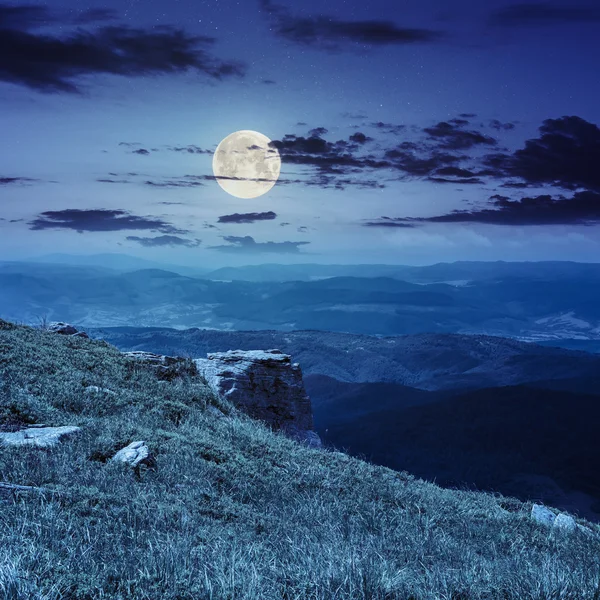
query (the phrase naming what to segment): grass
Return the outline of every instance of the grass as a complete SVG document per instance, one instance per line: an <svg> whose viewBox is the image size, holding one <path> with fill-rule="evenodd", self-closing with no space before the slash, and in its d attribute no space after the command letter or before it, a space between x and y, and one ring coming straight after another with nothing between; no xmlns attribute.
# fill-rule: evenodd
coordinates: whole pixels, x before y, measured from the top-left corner
<svg viewBox="0 0 600 600"><path fill-rule="evenodd" d="M0 322L0 428L13 429L26 423L81 426L82 431L52 450L0 447L0 481L52 489L54 494L13 493L0 495L0 600L259 600L588 600L600 598L600 528L586 523L596 534L553 532L529 519L530 505L489 494L442 489L404 473L378 467L338 452L311 449L290 440L241 414L209 392L200 380L190 377L160 383L152 373L125 360L117 349L103 342L65 336ZM139 438L146 441L156 456L157 468L137 477L132 471L107 461L118 449ZM115 392L87 393L89 385Z"/></svg>

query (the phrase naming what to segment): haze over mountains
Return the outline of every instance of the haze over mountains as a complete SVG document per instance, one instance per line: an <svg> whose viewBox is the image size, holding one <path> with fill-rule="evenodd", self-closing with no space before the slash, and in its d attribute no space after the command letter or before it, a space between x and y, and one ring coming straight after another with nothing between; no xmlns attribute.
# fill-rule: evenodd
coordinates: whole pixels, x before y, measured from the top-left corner
<svg viewBox="0 0 600 600"><path fill-rule="evenodd" d="M91 265L5 262L0 264L0 309L4 317L27 323L42 319L70 321L87 327L123 325L145 327L204 328L222 330L253 330L270 329L285 331L312 329L374 335L395 335L421 333L459 333L504 336L594 351L600 351L600 265L574 263L460 263L415 267L384 265L270 265L222 269L194 276L166 269L148 268L133 270L106 269L101 260L86 259Z"/></svg>

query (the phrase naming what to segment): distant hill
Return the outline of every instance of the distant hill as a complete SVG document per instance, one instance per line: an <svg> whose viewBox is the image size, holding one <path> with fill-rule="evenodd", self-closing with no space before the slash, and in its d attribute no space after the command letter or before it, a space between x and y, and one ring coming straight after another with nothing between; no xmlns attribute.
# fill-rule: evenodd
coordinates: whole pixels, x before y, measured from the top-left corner
<svg viewBox="0 0 600 600"><path fill-rule="evenodd" d="M426 402L411 402L411 394L398 390L397 403L393 407L393 398L368 410L367 397L377 398L376 384L371 384L361 394L338 397L336 411L315 401L315 423L322 438L338 447L393 469L402 468L443 485L460 486L468 485L552 504L594 520L600 520L600 447L597 442L597 424L600 419L600 396L525 387L507 387L478 390ZM349 415L341 418L346 401L350 407ZM363 411L357 414L352 407L362 402Z"/></svg>
<svg viewBox="0 0 600 600"><path fill-rule="evenodd" d="M106 253L86 255L79 255L59 253L54 253L31 258L22 262L29 262L49 264L61 264L78 266L103 267L113 269L119 271L130 271L142 269L158 268L167 270L182 274L190 275L195 274L196 276L206 273L210 269L180 266L162 262L149 260L134 256L120 253Z"/></svg>
<svg viewBox="0 0 600 600"><path fill-rule="evenodd" d="M594 274L598 266L573 263L507 263L442 265L444 270L455 269L448 277L461 277L467 272L503 272L504 276L423 283L387 276L358 277L347 275L301 281L220 281L155 266L130 271L70 265L18 263L0 263L0 316L29 324L43 314L54 320L62 320L88 327L127 325L142 327L164 326L180 329L194 327L221 330L277 330L281 331L316 330L372 335L399 335L425 333L450 333L490 335L569 346L577 342L600 342L600 278Z"/></svg>
<svg viewBox="0 0 600 600"><path fill-rule="evenodd" d="M503 262L461 261L452 263L441 263L425 266L416 266L381 264L338 265L332 264L266 264L219 268L206 274L207 279L236 280L263 282L308 281L333 277L389 277L417 283L432 283L454 281L480 281L511 277L523 277L534 280L538 279L574 277L600 280L600 263L578 263L566 261L524 262Z"/></svg>
<svg viewBox="0 0 600 600"><path fill-rule="evenodd" d="M484 336L425 334L391 337L379 337L315 331L281 332L272 331L226 332L199 329L177 330L162 328L140 328L121 327L113 328L88 329L90 335L103 339L125 350L145 350L167 354L202 357L208 352L236 349L244 350L278 348L294 357L301 365L305 375L323 375L348 383L375 382L394 383L424 390L462 389L524 384L539 381L579 381L588 377L592 382L600 371L600 356L583 352L546 347L504 338Z"/></svg>

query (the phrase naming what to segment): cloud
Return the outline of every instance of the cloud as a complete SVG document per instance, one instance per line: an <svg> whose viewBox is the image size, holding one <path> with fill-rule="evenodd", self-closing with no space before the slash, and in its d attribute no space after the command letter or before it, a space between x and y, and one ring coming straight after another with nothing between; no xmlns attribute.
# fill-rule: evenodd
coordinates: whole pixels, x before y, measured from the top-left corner
<svg viewBox="0 0 600 600"><path fill-rule="evenodd" d="M522 25L535 25L577 23L600 21L600 9L591 7L575 6L561 6L546 2L540 3L522 3L509 6L499 10L492 14L490 21L493 25L512 27Z"/></svg>
<svg viewBox="0 0 600 600"><path fill-rule="evenodd" d="M497 178L516 177L529 184L549 184L573 190L579 188L600 191L600 130L598 126L576 116L565 116L561 118L545 120L539 130L541 136L526 141L525 147L511 154L493 154L486 157L485 164L490 167Z"/></svg>
<svg viewBox="0 0 600 600"><path fill-rule="evenodd" d="M373 127L381 131L388 133L398 134L406 129L406 125L396 125L379 121L371 123L371 127Z"/></svg>
<svg viewBox="0 0 600 600"><path fill-rule="evenodd" d="M81 233L85 231L92 232L99 232L129 230L148 230L171 234L188 233L184 230L178 229L164 220L148 217L135 216L124 210L92 209L64 209L66 210L42 212L36 219L28 223L31 230L62 229L70 229Z"/></svg>
<svg viewBox="0 0 600 600"><path fill-rule="evenodd" d="M243 67L239 63L223 61L215 57L210 50L216 39L206 36L190 36L181 30L167 26L159 26L149 30L137 29L121 25L103 26L89 31L78 28L61 35L35 31L38 27L57 21L57 16L44 7L32 6L19 7L0 5L0 80L28 87L39 91L73 93L81 92L81 78L88 75L109 74L131 77L141 77L151 75L196 71L216 80L243 75Z"/></svg>
<svg viewBox="0 0 600 600"><path fill-rule="evenodd" d="M463 129L464 125L468 124L468 121L461 119L456 119L452 122L440 122L436 125L432 127L423 129L431 140L436 140L441 148L451 150L466 150L481 145L493 146L497 144L497 140L478 131L468 131Z"/></svg>
<svg viewBox="0 0 600 600"><path fill-rule="evenodd" d="M403 219L396 219L386 216L382 216L379 221L369 221L363 224L364 226L371 227L396 228L414 228L414 225L409 223L403 222Z"/></svg>
<svg viewBox="0 0 600 600"><path fill-rule="evenodd" d="M124 184L131 183L131 180L123 179L102 178L99 178L95 180L101 183L105 183Z"/></svg>
<svg viewBox="0 0 600 600"><path fill-rule="evenodd" d="M270 0L261 0L261 6L272 22L275 33L281 37L296 43L318 47L329 50L337 50L357 44L374 46L395 45L404 45L418 43L431 43L439 40L442 36L441 32L425 29L400 27L390 21L377 20L359 21L348 21L322 15L307 17L295 16L286 8L274 3Z"/></svg>
<svg viewBox="0 0 600 600"><path fill-rule="evenodd" d="M364 147L373 139L361 133L352 134L347 140L328 141L321 136L327 133L326 128L321 127L310 130L308 137L287 134L280 140L274 140L269 144L278 150L283 163L288 163L316 168L318 178L307 181L307 185L319 185L330 186L333 180L326 176L335 176L346 175L350 173L359 173L364 170L390 166L388 162L376 159L371 155L365 153ZM343 186L356 184L361 186L361 181L357 177L353 180L346 179ZM335 184L341 183L337 180Z"/></svg>
<svg viewBox="0 0 600 600"><path fill-rule="evenodd" d="M25 177L0 177L0 185L9 185L14 184L29 183L34 182L39 180Z"/></svg>
<svg viewBox="0 0 600 600"><path fill-rule="evenodd" d="M189 146L169 147L168 149L173 152L193 154L213 154L213 150L203 149L195 145L187 145Z"/></svg>
<svg viewBox="0 0 600 600"><path fill-rule="evenodd" d="M150 153L151 152L144 148L142 148L132 151L133 154L136 154L146 156L150 154Z"/></svg>
<svg viewBox="0 0 600 600"><path fill-rule="evenodd" d="M169 178L159 181L146 180L144 184L148 186L162 188L193 188L203 186L205 185L204 181L207 179L214 179L214 176L201 176L185 175L181 178Z"/></svg>
<svg viewBox="0 0 600 600"><path fill-rule="evenodd" d="M289 241L281 242L270 242L258 243L250 236L239 237L235 236L226 236L222 238L228 243L227 245L213 246L208 248L222 252L248 254L253 253L269 253L292 254L296 254L300 253L300 246L308 244L311 242L293 242Z"/></svg>
<svg viewBox="0 0 600 600"><path fill-rule="evenodd" d="M542 195L513 200L505 196L498 195L492 196L492 208L486 208L468 211L454 211L448 214L431 217L407 218L398 218L382 217L382 221L368 222L367 226L394 227L410 227L416 224L429 223L476 223L500 225L525 226L548 225L593 225L600 224L600 193L589 191L575 193L571 198L561 196L554 198L549 195Z"/></svg>
<svg viewBox="0 0 600 600"><path fill-rule="evenodd" d="M489 126L494 129L500 131L506 131L515 129L516 124L511 122L504 123L496 119L494 119L489 122Z"/></svg>
<svg viewBox="0 0 600 600"><path fill-rule="evenodd" d="M201 244L201 240L187 240L176 236L168 235L161 236L144 238L136 236L129 236L125 238L129 241L136 242L145 247L161 247L168 246L175 247L175 246L191 248L197 247Z"/></svg>
<svg viewBox="0 0 600 600"><path fill-rule="evenodd" d="M274 220L277 216L276 212L270 211L266 212L258 213L246 213L242 214L236 213L233 214L220 216L218 220L219 223L252 223L258 221Z"/></svg>

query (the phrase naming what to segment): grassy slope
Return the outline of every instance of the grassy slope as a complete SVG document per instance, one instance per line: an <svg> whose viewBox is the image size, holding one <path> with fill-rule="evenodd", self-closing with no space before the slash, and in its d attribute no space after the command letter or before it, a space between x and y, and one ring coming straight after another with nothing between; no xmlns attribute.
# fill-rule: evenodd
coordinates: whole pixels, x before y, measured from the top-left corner
<svg viewBox="0 0 600 600"><path fill-rule="evenodd" d="M0 423L11 428L22 422L83 426L83 431L53 450L0 448L0 481L51 488L61 495L17 494L0 496L0 600L34 598L167 600L374 599L388 600L561 599L583 600L600 597L600 538L549 531L528 518L530 506L487 494L444 490L426 482L334 452L316 451L295 443L221 404L229 415L219 419L207 406L220 403L196 380L159 383L149 372L129 366L116 349L102 342L65 337L24 327L13 327L0 323ZM156 453L158 468L136 478L132 472L105 461L119 448L136 439L145 439ZM112 389L117 395L84 393L86 384Z"/></svg>

